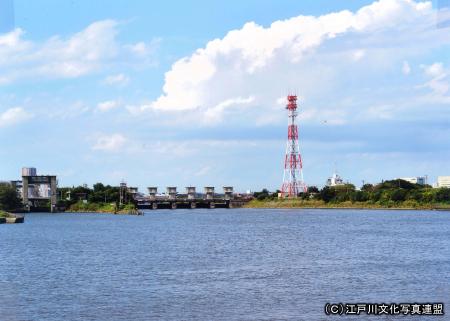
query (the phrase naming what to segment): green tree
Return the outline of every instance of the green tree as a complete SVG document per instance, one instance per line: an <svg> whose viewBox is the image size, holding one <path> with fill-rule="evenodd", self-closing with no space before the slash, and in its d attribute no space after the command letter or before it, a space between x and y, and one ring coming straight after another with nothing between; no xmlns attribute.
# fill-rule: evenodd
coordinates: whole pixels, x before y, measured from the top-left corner
<svg viewBox="0 0 450 321"><path fill-rule="evenodd" d="M361 190L362 191L356 191L352 193L350 197L353 202L364 202L369 200L369 193L365 191Z"/></svg>
<svg viewBox="0 0 450 321"><path fill-rule="evenodd" d="M320 190L320 199L321 199L325 202L329 202L333 200L335 197L336 196L335 189L332 188L328 186L326 186Z"/></svg>
<svg viewBox="0 0 450 321"><path fill-rule="evenodd" d="M254 197L258 199L259 200L263 200L267 198L269 198L270 194L268 190L265 188L260 192L254 192Z"/></svg>
<svg viewBox="0 0 450 321"><path fill-rule="evenodd" d="M395 202L401 202L405 200L406 199L407 191L403 189L394 189L396 190L392 190L390 194L390 199Z"/></svg>
<svg viewBox="0 0 450 321"><path fill-rule="evenodd" d="M423 201L424 199L424 190L413 190L408 193L407 198L409 200L413 200L419 202L419 203Z"/></svg>
<svg viewBox="0 0 450 321"><path fill-rule="evenodd" d="M418 189L422 188L422 186L417 184L414 184L404 180L400 179L395 179L397 180L391 180L385 181L375 186L376 191L377 190L398 189L400 188L408 190Z"/></svg>
<svg viewBox="0 0 450 321"><path fill-rule="evenodd" d="M355 191L355 186L352 184L343 184L345 185L340 185L332 187L335 191L336 193L336 197L335 197L337 202L343 202L348 201L350 200L352 195Z"/></svg>
<svg viewBox="0 0 450 321"><path fill-rule="evenodd" d="M9 184L5 183L0 183L0 209L3 210L13 210L18 209L23 206L22 205L21 201L17 193L16 189Z"/></svg>
<svg viewBox="0 0 450 321"><path fill-rule="evenodd" d="M439 188L436 192L434 199L437 202L450 202L450 188Z"/></svg>
<svg viewBox="0 0 450 321"><path fill-rule="evenodd" d="M374 201L372 202L376 202L380 201L381 198L383 193L382 190L376 190L370 194L370 200Z"/></svg>
<svg viewBox="0 0 450 321"><path fill-rule="evenodd" d="M426 189L428 190L424 190L422 194L422 201L425 203L429 203L433 202L434 196L434 190L432 189Z"/></svg>
<svg viewBox="0 0 450 321"><path fill-rule="evenodd" d="M93 185L93 191L94 193L103 192L105 190L105 186L101 183L97 183Z"/></svg>
<svg viewBox="0 0 450 321"><path fill-rule="evenodd" d="M361 188L362 191L368 192L372 192L374 190L374 186L371 184L365 183L367 184L364 184Z"/></svg>

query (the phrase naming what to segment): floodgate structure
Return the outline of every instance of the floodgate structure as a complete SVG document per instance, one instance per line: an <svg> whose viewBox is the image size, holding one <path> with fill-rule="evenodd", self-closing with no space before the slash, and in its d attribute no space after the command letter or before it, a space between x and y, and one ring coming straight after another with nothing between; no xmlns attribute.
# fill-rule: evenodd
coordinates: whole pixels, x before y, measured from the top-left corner
<svg viewBox="0 0 450 321"><path fill-rule="evenodd" d="M223 187L223 194L215 194L215 188L211 186L204 187L204 193L197 193L195 186L187 186L185 194L177 194L177 187L170 186L166 188L166 192L163 194L158 194L157 187L148 187L148 196L134 196L138 209L150 209L154 210L159 209L166 209L189 208L193 209L198 208L207 208L211 209L218 208L231 208L242 207L249 199L233 192L233 187L229 186Z"/></svg>

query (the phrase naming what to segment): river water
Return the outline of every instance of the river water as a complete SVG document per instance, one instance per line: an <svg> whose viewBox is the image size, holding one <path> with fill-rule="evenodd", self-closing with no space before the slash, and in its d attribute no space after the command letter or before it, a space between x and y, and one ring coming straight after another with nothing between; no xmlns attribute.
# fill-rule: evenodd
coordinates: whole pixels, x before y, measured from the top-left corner
<svg viewBox="0 0 450 321"><path fill-rule="evenodd" d="M143 217L100 214L27 214L25 224L0 225L0 321L83 320L128 321L143 320L418 320L417 316L390 316L325 316L324 308L325 303L369 303L442 302L448 315L418 318L422 320L450 320L450 212L422 211L217 209L213 210L149 210Z"/></svg>

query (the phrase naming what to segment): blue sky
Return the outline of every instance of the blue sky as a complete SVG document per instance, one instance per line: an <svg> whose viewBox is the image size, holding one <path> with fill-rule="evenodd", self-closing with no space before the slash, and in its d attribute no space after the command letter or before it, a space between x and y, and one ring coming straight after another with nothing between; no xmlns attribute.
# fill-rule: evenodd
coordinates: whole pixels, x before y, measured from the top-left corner
<svg viewBox="0 0 450 321"><path fill-rule="evenodd" d="M146 186L233 185L239 190L277 189L281 185L287 121L283 98L291 89L301 97L300 144L304 161L304 178L308 185L323 185L336 166L342 176L357 185L399 177L427 175L432 183L438 175L450 175L450 30L447 1L426 2L407 0L356 1L188 1L38 1L0 0L0 179L17 179L22 166L35 166L40 173L58 174L60 186L102 182L116 185L123 179L143 190Z"/></svg>

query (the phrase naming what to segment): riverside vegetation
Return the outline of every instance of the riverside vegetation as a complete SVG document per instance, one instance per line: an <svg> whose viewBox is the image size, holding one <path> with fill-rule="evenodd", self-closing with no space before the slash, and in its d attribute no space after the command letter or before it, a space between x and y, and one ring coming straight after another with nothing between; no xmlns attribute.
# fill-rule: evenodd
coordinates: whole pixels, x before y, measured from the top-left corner
<svg viewBox="0 0 450 321"><path fill-rule="evenodd" d="M0 183L0 218L7 218L15 216L8 212L15 211L22 207L21 201L15 189L10 185L6 183Z"/></svg>
<svg viewBox="0 0 450 321"><path fill-rule="evenodd" d="M0 218L6 218L10 217L10 213L3 211L0 210Z"/></svg>
<svg viewBox="0 0 450 321"><path fill-rule="evenodd" d="M78 201L70 206L66 212L86 212L105 213L128 214L133 212L137 209L134 204L129 204L119 205L116 203L93 203Z"/></svg>
<svg viewBox="0 0 450 321"><path fill-rule="evenodd" d="M315 187L310 187L306 193L301 193L298 198L292 199L278 199L278 193L270 193L265 189L260 192L254 193L255 199L248 203L245 207L258 208L373 208L425 209L446 209L450 210L450 188L433 188L428 185L413 184L403 180L398 179L386 181L376 185L368 184L363 185L361 189L357 190L354 185L348 184L331 187L327 186L320 190Z"/></svg>
<svg viewBox="0 0 450 321"><path fill-rule="evenodd" d="M94 184L92 189L85 186L57 188L61 199L58 203L58 208L65 208L66 212L89 212L104 213L127 214L137 214L138 212L131 196L128 192L125 193L124 198L124 204L119 204L120 198L120 188L100 183Z"/></svg>
<svg viewBox="0 0 450 321"><path fill-rule="evenodd" d="M0 183L0 224L7 223L24 223L24 217L22 216L10 213L10 212L15 211L21 208L21 201L18 196L16 191L11 185L4 183Z"/></svg>
<svg viewBox="0 0 450 321"><path fill-rule="evenodd" d="M104 213L127 214L139 214L131 196L128 192L124 194L124 204L119 204L120 198L120 188L107 185L106 186L101 183L97 183L91 188L83 186L68 188L69 187L58 188L57 192L61 199L58 202L57 207L64 209L69 212L95 212ZM23 210L23 205L16 190L10 184L4 183L0 183L0 218L15 217L10 212L19 212ZM42 207L49 208L50 205L48 200L41 202Z"/></svg>
<svg viewBox="0 0 450 321"><path fill-rule="evenodd" d="M0 183L0 210L3 211L13 211L22 207L22 204L20 199L16 191L10 184L4 183Z"/></svg>

